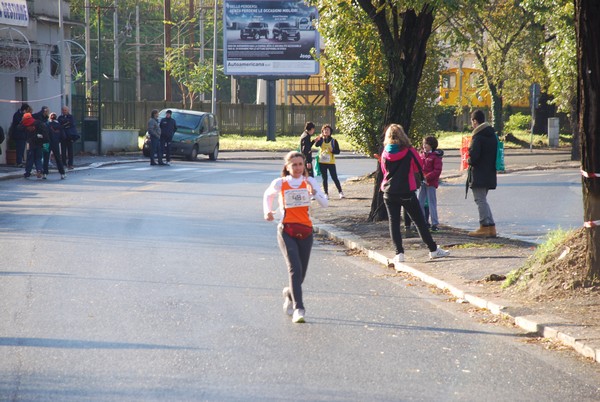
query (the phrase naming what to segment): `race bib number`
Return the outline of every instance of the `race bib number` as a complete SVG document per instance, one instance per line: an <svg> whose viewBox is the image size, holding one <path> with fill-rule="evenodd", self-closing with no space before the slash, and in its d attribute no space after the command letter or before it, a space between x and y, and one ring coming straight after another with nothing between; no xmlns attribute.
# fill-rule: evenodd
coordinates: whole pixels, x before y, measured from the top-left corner
<svg viewBox="0 0 600 402"><path fill-rule="evenodd" d="M310 206L310 196L308 191L305 187L300 189L290 189L284 191L284 197L285 207L288 208L303 207Z"/></svg>
<svg viewBox="0 0 600 402"><path fill-rule="evenodd" d="M319 157L319 162L328 163L331 161L331 154L328 152L322 152Z"/></svg>

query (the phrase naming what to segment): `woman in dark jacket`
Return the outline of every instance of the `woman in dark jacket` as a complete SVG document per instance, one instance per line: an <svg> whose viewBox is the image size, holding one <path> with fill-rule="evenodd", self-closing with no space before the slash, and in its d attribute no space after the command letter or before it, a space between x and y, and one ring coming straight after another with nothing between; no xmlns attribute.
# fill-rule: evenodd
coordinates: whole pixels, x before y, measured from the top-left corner
<svg viewBox="0 0 600 402"><path fill-rule="evenodd" d="M480 225L479 229L468 233L469 236L476 237L496 237L496 231L495 224L490 207L487 201L487 194L489 190L495 189L497 185L496 164L498 140L494 130L485 120L485 115L481 110L477 110L472 113L471 120L474 129L472 135L471 143L468 151L469 155L468 164L469 164L467 184L472 190L475 202L478 208Z"/></svg>
<svg viewBox="0 0 600 402"><path fill-rule="evenodd" d="M380 162L383 178L381 186L384 201L388 214L390 235L394 244L396 254L392 261L398 271L404 259L404 252L400 227L401 208L404 208L416 226L419 234L424 243L428 246L430 258L437 258L449 256L449 252L440 248L433 239L427 226L418 200L416 195L417 183L415 179L415 173L421 171L421 161L418 153L412 146L401 125L392 123L385 131L384 150L380 158Z"/></svg>
<svg viewBox="0 0 600 402"><path fill-rule="evenodd" d="M49 120L47 124L49 133L49 151L44 155L43 166L43 179L46 179L49 172L49 168L50 152L54 155L55 162L62 179L66 179L64 165L63 166L60 150L60 143L66 139L66 135L61 124L57 119L56 113L50 113Z"/></svg>
<svg viewBox="0 0 600 402"><path fill-rule="evenodd" d="M315 130L315 126L314 123L309 121L305 124L305 128L300 138L300 152L304 155L305 159L305 165L309 175L312 177L314 177L313 167L312 148L316 140L312 140L311 137Z"/></svg>
<svg viewBox="0 0 600 402"><path fill-rule="evenodd" d="M26 178L30 177L33 166L35 163L37 177L42 178L42 162L43 144L49 142L47 126L40 121L33 118L31 113L24 113L21 124L17 128L27 134L27 143L29 147L27 153L27 157L24 177Z"/></svg>

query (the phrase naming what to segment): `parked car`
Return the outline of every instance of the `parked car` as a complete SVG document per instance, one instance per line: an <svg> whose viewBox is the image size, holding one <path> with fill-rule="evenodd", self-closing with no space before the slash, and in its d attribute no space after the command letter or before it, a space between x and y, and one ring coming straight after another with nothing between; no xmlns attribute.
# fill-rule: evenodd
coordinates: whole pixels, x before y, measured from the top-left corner
<svg viewBox="0 0 600 402"><path fill-rule="evenodd" d="M170 148L172 156L182 156L190 160L195 160L199 154L203 154L208 155L209 159L214 161L218 159L220 132L219 134L216 118L212 113L178 109L170 109L172 112L172 117L176 122L177 126L177 130L174 135ZM150 157L150 138L147 132L144 141L143 152L144 156ZM164 109L159 112L159 120L165 117L167 109Z"/></svg>
<svg viewBox="0 0 600 402"><path fill-rule="evenodd" d="M297 27L293 26L286 22L277 22L274 26L272 31L273 39L284 41L291 39L298 41L300 40L300 32Z"/></svg>
<svg viewBox="0 0 600 402"><path fill-rule="evenodd" d="M263 22L250 22L247 26L240 30L240 39L245 40L243 39L251 38L257 40L259 40L262 35L267 39L269 34L268 24Z"/></svg>

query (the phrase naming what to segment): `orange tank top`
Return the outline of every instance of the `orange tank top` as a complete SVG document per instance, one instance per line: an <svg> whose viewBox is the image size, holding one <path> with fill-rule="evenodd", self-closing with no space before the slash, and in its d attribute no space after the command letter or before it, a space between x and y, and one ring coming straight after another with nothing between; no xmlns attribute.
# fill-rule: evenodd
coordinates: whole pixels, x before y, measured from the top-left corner
<svg viewBox="0 0 600 402"><path fill-rule="evenodd" d="M307 186L306 180L303 180L300 186L296 188L291 187L287 180L283 180L281 190L281 198L284 211L283 223L299 223L307 226L312 227L312 223L309 216L310 196Z"/></svg>

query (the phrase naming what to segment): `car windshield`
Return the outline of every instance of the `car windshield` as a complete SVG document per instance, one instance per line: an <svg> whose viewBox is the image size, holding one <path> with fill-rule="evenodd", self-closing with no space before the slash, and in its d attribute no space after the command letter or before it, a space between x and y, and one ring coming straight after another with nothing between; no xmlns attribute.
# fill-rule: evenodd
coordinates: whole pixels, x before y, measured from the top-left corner
<svg viewBox="0 0 600 402"><path fill-rule="evenodd" d="M197 128L200 123L202 116L201 115L187 114L177 112L173 112L172 117L175 121L177 125L178 129L184 129L193 130ZM160 118L165 117L161 115Z"/></svg>

